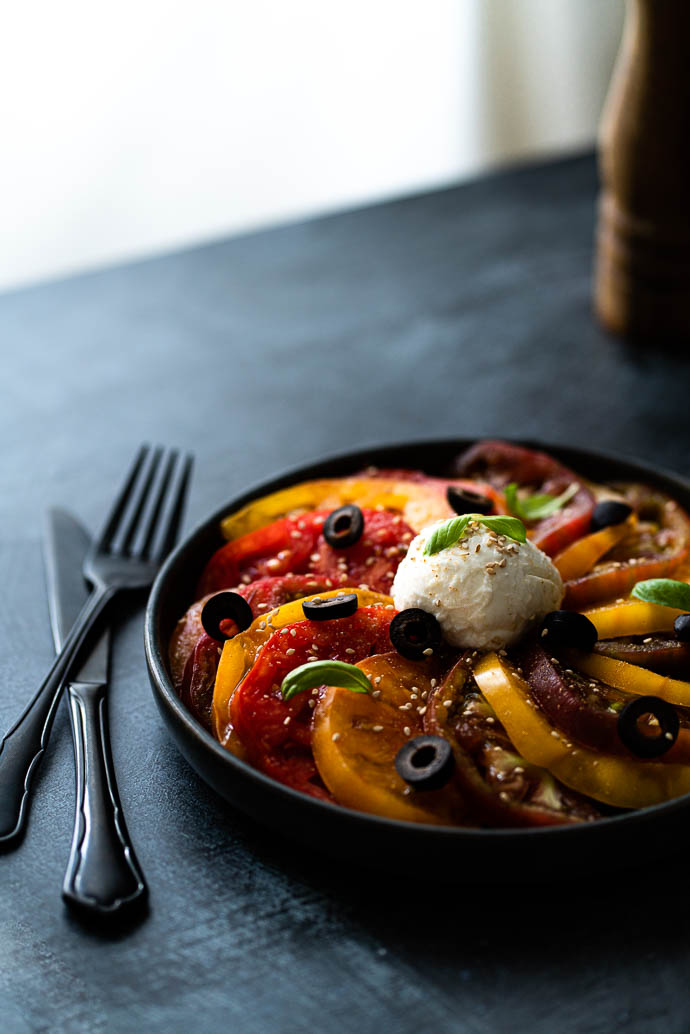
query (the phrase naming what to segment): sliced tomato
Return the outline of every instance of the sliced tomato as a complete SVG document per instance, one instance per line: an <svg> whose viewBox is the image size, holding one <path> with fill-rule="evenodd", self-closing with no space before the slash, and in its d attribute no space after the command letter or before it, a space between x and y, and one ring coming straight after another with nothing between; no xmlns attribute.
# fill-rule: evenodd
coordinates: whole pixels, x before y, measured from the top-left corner
<svg viewBox="0 0 690 1034"><path fill-rule="evenodd" d="M636 758L620 740L617 729L618 713L631 698L628 694L607 684L592 676L583 674L573 668L564 666L557 658L549 656L538 643L532 643L515 652L515 658L523 677L529 685L533 701L554 727L579 744L608 754L624 756L632 760ZM690 713L685 709L678 709L681 727L677 740L671 749L658 760L662 763L690 764Z"/></svg>
<svg viewBox="0 0 690 1034"><path fill-rule="evenodd" d="M645 635L611 639L598 640L593 647L593 652L631 664L640 666L670 677L688 678L690 674L690 643L662 635Z"/></svg>
<svg viewBox="0 0 690 1034"><path fill-rule="evenodd" d="M197 593L200 596L226 589L234 588L262 578L290 574L305 573L309 565L309 558L318 540L326 512L313 512L293 519L285 518L251 532L223 546L213 554L202 574Z"/></svg>
<svg viewBox="0 0 690 1034"><path fill-rule="evenodd" d="M437 790L416 791L406 784L395 769L395 759L398 752L410 738L423 733L422 718L428 697L437 681L438 667L434 660L410 661L393 651L360 660L358 664L376 687L374 694L355 694L344 688L329 687L320 698L314 713L314 755L320 774L338 802L344 806L394 819L435 824L463 824L468 811L456 786L452 782Z"/></svg>
<svg viewBox="0 0 690 1034"><path fill-rule="evenodd" d="M530 537L534 544L552 557L589 531L595 499L580 477L547 453L533 450L498 440L487 440L476 443L457 458L454 468L459 475L475 475L486 480L496 488L501 489L511 482L530 489L534 493L544 493L557 496L575 482L579 485L578 491L562 510L535 523L530 529Z"/></svg>
<svg viewBox="0 0 690 1034"><path fill-rule="evenodd" d="M386 511L364 510L364 531L358 542L349 547L336 549L329 545L321 534L309 567L321 576L331 578L334 584L349 585L367 588L378 592L389 593L397 567L406 553L414 533L401 517Z"/></svg>
<svg viewBox="0 0 690 1034"><path fill-rule="evenodd" d="M201 724L210 731L213 691L220 655L220 648L217 642L202 631L187 661L179 690L182 701L188 709Z"/></svg>
<svg viewBox="0 0 690 1034"><path fill-rule="evenodd" d="M210 595L206 595L191 606L177 625L171 638L169 653L173 683L181 698L205 727L210 728L210 703L206 702L212 698L217 669L218 649L215 652L215 664L208 661L214 657L210 644L220 647L218 643L207 636L201 623L201 612ZM254 618L265 616L268 612L289 602L332 588L333 583L329 578L307 575L286 575L274 578L267 578L236 587L236 591L246 599L250 605ZM231 629L238 631L234 623L230 622ZM196 705L196 700L203 700L203 705Z"/></svg>
<svg viewBox="0 0 690 1034"><path fill-rule="evenodd" d="M318 694L301 693L289 701L283 700L280 689L283 679L290 671L314 657L355 663L365 657L390 649L389 626L395 611L379 607L361 607L351 617L321 622L302 621L286 625L273 634L260 651L252 667L234 693L230 702L230 716L233 727L246 749L251 762L267 774L294 788L318 797L326 796L311 753L313 707L309 707L310 699L315 705Z"/></svg>
<svg viewBox="0 0 690 1034"><path fill-rule="evenodd" d="M625 537L608 555L605 562L596 566L590 573L566 583L565 607L581 609L597 601L627 596L638 580L671 576L686 559L690 551L690 518L677 502L663 492L638 484L615 485L617 490L635 510L638 520Z"/></svg>
<svg viewBox="0 0 690 1034"><path fill-rule="evenodd" d="M467 653L452 669L444 681L430 696L424 719L425 732L446 737L452 745L456 761L455 782L471 808L472 817L482 826L538 826L566 824L594 819L599 814L588 801L559 784L547 770L529 763L518 754L491 707L480 693L470 670L472 654Z"/></svg>
<svg viewBox="0 0 690 1034"><path fill-rule="evenodd" d="M359 541L351 547L335 548L329 545L321 534L323 522L330 511L317 511L292 518L286 518L252 532L221 547L210 560L202 576L198 590L200 595L241 586L270 576L311 573L315 577L332 578L335 586L365 584L376 591L388 592L396 570L414 535L409 525L397 514L384 510L366 509L362 509L365 531Z"/></svg>
<svg viewBox="0 0 690 1034"><path fill-rule="evenodd" d="M373 479L423 485L431 492L437 493L445 499L448 488L464 489L484 495L493 501L493 513L498 514L508 513L503 494L487 481L483 481L467 478L443 478L428 475L421 471L399 468L368 468L361 474Z"/></svg>

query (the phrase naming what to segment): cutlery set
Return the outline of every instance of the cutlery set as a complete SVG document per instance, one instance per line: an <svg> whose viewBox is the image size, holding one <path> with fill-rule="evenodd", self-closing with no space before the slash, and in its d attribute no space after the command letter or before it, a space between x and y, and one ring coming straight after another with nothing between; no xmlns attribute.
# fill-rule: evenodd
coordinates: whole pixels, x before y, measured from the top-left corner
<svg viewBox="0 0 690 1034"><path fill-rule="evenodd" d="M178 533L192 467L192 456L142 445L114 503L100 536L93 541L72 514L55 509L48 512L45 542L45 556L51 627L57 656L49 672L25 710L0 742L0 847L18 842L25 827L33 778L46 748L61 693L66 689L74 744L76 801L72 845L63 884L63 898L78 909L104 916L117 913L145 899L147 888L128 833L118 793L108 731L107 693L110 637L106 608L119 593L149 587Z"/></svg>

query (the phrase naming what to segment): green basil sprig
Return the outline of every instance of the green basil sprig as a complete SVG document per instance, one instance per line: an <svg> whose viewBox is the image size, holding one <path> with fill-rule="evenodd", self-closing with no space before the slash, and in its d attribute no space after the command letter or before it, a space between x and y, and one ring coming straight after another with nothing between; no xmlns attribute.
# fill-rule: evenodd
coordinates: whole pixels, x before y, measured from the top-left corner
<svg viewBox="0 0 690 1034"><path fill-rule="evenodd" d="M487 516L479 514L466 514L448 520L435 529L425 545L424 555L433 555L456 544L462 537L465 530L470 522L479 523L501 535L509 537L519 542L526 542L526 531L523 522L515 517L503 516Z"/></svg>
<svg viewBox="0 0 690 1034"><path fill-rule="evenodd" d="M546 493L541 493L519 499L517 494L518 484L514 482L507 485L505 489L506 502L511 512L521 519L528 521L540 520L552 515L562 509L578 491L580 487L578 483L573 482L559 496L553 496Z"/></svg>
<svg viewBox="0 0 690 1034"><path fill-rule="evenodd" d="M633 589L631 595L643 601L690 612L690 584L676 580L664 578L656 578L638 582Z"/></svg>
<svg viewBox="0 0 690 1034"><path fill-rule="evenodd" d="M334 660L321 660L306 663L295 668L285 676L281 685L282 698L287 701L303 691L312 689L322 685L329 685L345 688L357 693L368 693L372 690L371 682L363 671L354 665Z"/></svg>

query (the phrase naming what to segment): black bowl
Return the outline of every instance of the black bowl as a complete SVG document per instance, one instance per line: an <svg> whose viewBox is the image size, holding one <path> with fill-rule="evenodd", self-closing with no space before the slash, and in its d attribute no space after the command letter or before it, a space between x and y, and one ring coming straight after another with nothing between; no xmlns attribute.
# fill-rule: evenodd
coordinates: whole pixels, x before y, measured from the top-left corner
<svg viewBox="0 0 690 1034"><path fill-rule="evenodd" d="M454 457L472 442L465 440L443 440L395 445L340 455L305 466L257 486L230 501L195 529L167 560L153 586L146 611L145 634L146 657L156 702L177 746L198 774L228 802L277 831L314 849L365 865L419 874L421 867L432 866L437 878L456 875L460 866L481 879L538 880L576 872L584 875L644 863L679 849L685 838L690 794L657 806L601 819L594 823L542 829L482 830L429 826L391 820L354 811L308 797L279 784L227 752L188 712L173 690L167 658L167 645L175 623L193 600L194 586L207 559L222 542L220 519L258 497L305 479L348 475L367 466L420 468L431 474L443 474ZM581 474L595 480L638 480L661 487L690 510L690 482L634 461L596 452L530 442L520 443L547 450Z"/></svg>

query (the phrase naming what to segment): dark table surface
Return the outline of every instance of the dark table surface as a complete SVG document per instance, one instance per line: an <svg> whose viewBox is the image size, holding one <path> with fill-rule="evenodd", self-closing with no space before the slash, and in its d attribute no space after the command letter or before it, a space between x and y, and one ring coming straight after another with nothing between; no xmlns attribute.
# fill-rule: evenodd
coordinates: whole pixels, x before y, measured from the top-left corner
<svg viewBox="0 0 690 1034"><path fill-rule="evenodd" d="M0 544L0 726L6 729L47 668L52 656L41 555L42 516L47 505L63 504L95 529L138 442L147 439L192 448L198 457L186 526L190 527L248 483L332 451L419 437L509 435L613 450L690 474L687 365L653 347L634 351L600 331L591 314L591 266L596 177L593 159L589 156L497 174L460 187L265 232L5 295L0 298L2 521ZM150 886L150 914L134 927L110 932L85 928L67 912L59 897L73 817L72 752L66 713L61 709L38 782L27 836L19 849L0 857L0 1029L5 1032L220 1031L415 1032L420 1030L541 1032L684 1031L690 1026L688 919L684 844L669 864L621 879L622 859L593 857L581 880L525 888L475 887L475 873L461 870L451 888L438 885L431 865L414 880L347 869L277 839L225 805L192 772L166 736L149 689L142 646L142 610L129 608L122 613L114 641L111 706L113 746L126 817Z"/></svg>

